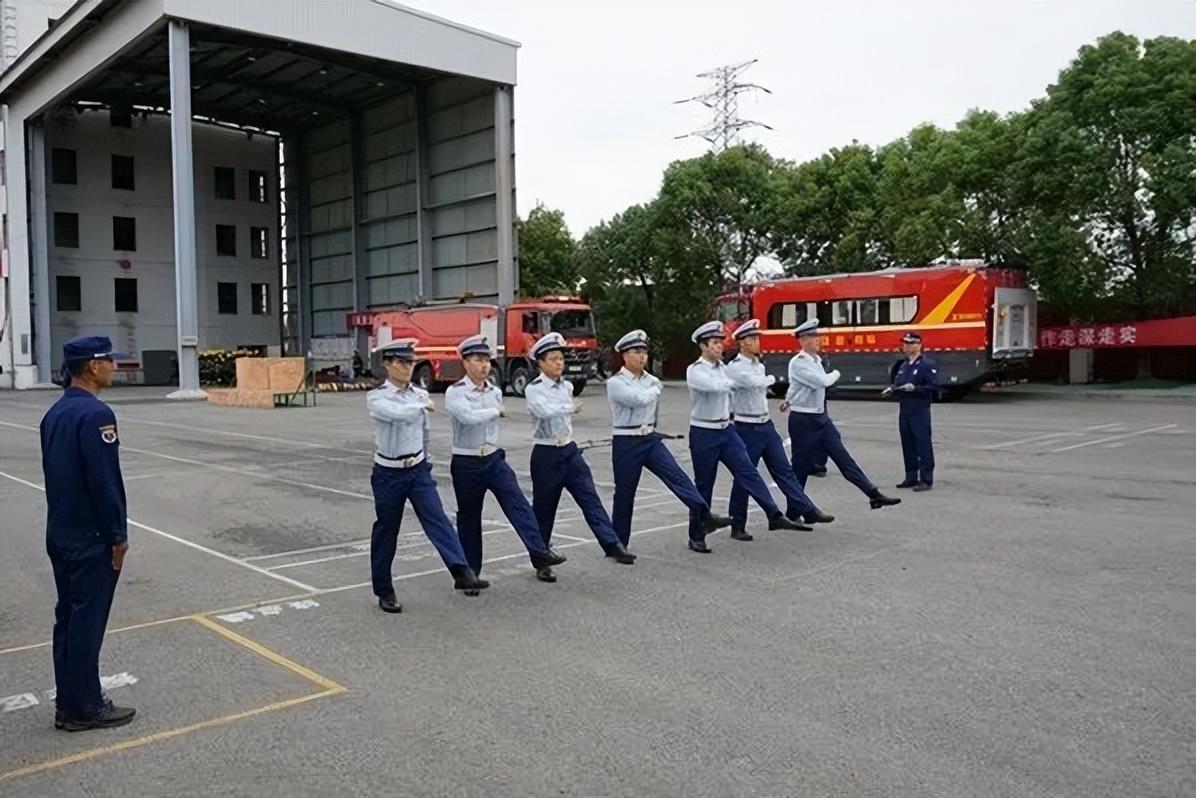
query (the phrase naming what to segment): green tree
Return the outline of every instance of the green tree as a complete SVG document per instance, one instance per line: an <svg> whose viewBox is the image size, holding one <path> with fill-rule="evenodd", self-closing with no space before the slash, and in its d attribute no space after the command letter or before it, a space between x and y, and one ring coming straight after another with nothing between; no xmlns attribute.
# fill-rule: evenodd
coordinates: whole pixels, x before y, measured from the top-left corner
<svg viewBox="0 0 1196 798"><path fill-rule="evenodd" d="M704 318L715 291L705 267L708 253L697 247L688 231L671 228L662 222L660 205L637 205L590 230L580 242L578 261L585 292L595 311L600 339L608 345L630 329L643 328L652 339L654 351L662 355L685 343L691 330Z"/></svg>
<svg viewBox="0 0 1196 798"><path fill-rule="evenodd" d="M520 293L526 297L536 297L557 293L574 294L578 288L577 255L577 243L566 225L563 212L547 208L541 203L537 203L536 207L530 212L526 221L517 221L519 248L519 273Z"/></svg>
<svg viewBox="0 0 1196 798"><path fill-rule="evenodd" d="M785 172L777 201L776 225L773 231L775 250L788 275L794 276L874 269L885 265L878 249L877 187L879 168L874 151L868 146L854 143L846 147L834 149L819 158L803 163Z"/></svg>
<svg viewBox="0 0 1196 798"><path fill-rule="evenodd" d="M687 248L707 272L714 288L743 283L759 258L774 255L774 235L779 198L784 190L784 174L790 164L774 158L760 145L745 145L671 164L665 172L658 200L659 222L677 231L686 230L694 237Z"/></svg>
<svg viewBox="0 0 1196 798"><path fill-rule="evenodd" d="M1028 113L1026 135L1019 170L1029 202L1033 206L1032 221L1051 220L1046 228L1031 224L1024 232L1029 250L1042 250L1037 236L1053 237L1050 246L1072 253L1081 243L1087 255L1080 261L1093 270L1092 278L1076 282L1066 279L1077 264L1043 257L1036 251L1033 268L1047 298L1067 309L1088 310L1108 298L1139 316L1191 309L1196 298L1196 99L1196 43L1164 36L1144 42L1124 33L1113 33L1085 47Z"/></svg>

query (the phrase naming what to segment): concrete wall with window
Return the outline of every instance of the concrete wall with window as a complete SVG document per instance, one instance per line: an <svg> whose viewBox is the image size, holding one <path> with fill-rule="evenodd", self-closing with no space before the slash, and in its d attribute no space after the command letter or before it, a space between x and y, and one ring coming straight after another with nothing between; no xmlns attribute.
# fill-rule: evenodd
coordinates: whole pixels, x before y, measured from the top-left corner
<svg viewBox="0 0 1196 798"><path fill-rule="evenodd" d="M47 201L53 351L57 359L63 341L76 334L103 334L111 337L116 347L142 358L144 351L173 351L177 348L169 117L152 115L110 119L107 111L58 111L46 125ZM198 124L194 128L197 252L199 287L200 349L242 346L279 344L278 194L275 139Z"/></svg>

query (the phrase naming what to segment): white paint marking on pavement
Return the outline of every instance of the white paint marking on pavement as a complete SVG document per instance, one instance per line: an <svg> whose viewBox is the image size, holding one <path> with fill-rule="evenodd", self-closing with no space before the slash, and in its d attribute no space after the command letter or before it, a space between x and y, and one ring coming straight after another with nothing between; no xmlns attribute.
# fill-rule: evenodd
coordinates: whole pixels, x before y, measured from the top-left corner
<svg viewBox="0 0 1196 798"><path fill-rule="evenodd" d="M1109 442L1172 429L1178 426L1175 424L1167 424L1123 434L1111 436L1095 440L1063 447L1052 450L1048 453L1059 453Z"/></svg>
<svg viewBox="0 0 1196 798"><path fill-rule="evenodd" d="M1115 423L1110 423L1086 427L1085 431L1100 431L1105 430L1114 431L1118 431L1124 427L1121 423L1113 422Z"/></svg>
<svg viewBox="0 0 1196 798"><path fill-rule="evenodd" d="M106 691L135 684L139 682L138 678L126 672L100 677L100 682L102 690ZM53 701L56 697L56 687L49 690L45 691L45 697L47 701Z"/></svg>
<svg viewBox="0 0 1196 798"><path fill-rule="evenodd" d="M1054 433L1046 433L1011 441L977 447L979 450L996 450L1028 443L1043 441L1053 438L1075 436L1082 433L1068 432L1058 432Z"/></svg>
<svg viewBox="0 0 1196 798"><path fill-rule="evenodd" d="M295 609L309 609L319 607L319 603L311 599L285 602L285 608L283 602L261 605L246 610L236 611L215 616L221 620L235 624L253 620L258 617L274 617L282 614L286 608Z"/></svg>
<svg viewBox="0 0 1196 798"><path fill-rule="evenodd" d="M138 528L217 558L291 585L307 592L311 592L317 590L313 586L273 573L262 567L241 560L226 554L141 523L130 518L126 522L131 526ZM1 471L0 476L44 493L44 487Z"/></svg>
<svg viewBox="0 0 1196 798"><path fill-rule="evenodd" d="M25 693L4 697L0 697L0 714L19 710L38 705L39 701L35 694L31 693Z"/></svg>

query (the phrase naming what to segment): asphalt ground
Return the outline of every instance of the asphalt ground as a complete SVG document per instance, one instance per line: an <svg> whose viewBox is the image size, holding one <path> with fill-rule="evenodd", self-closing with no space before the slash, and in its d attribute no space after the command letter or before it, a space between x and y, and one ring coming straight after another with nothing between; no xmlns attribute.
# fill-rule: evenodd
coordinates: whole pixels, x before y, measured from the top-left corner
<svg viewBox="0 0 1196 798"><path fill-rule="evenodd" d="M813 500L838 519L816 532L769 532L759 511L752 516L753 543L712 535L713 555L687 552L685 510L650 474L640 483L630 568L605 559L568 498L562 504L556 547L569 556L556 585L537 583L518 540L488 498L485 575L494 585L476 599L459 594L408 510L395 566L403 614L381 614L369 589L370 429L361 394L321 395L319 407L260 411L158 401L150 388L106 393L118 415L131 524L131 550L118 590L100 667L114 700L140 710L129 727L74 734L53 731L49 639L55 591L46 554L37 423L56 393L4 393L0 403L0 796L310 795L513 796L1196 796L1196 404L985 396L935 407L936 489L879 512L836 473L808 485ZM850 451L888 492L903 475L893 404L834 400L830 406ZM521 399L508 398L503 442L527 492L530 425ZM590 386L577 439L605 440L609 418L601 386ZM435 469L449 515L456 506L447 476L448 421L441 409L433 419ZM661 428L684 433L688 409L684 386L669 384L663 399ZM612 495L610 448L598 445L587 454L605 501ZM730 484L724 470L715 491L722 509ZM669 443L687 469L686 443Z"/></svg>

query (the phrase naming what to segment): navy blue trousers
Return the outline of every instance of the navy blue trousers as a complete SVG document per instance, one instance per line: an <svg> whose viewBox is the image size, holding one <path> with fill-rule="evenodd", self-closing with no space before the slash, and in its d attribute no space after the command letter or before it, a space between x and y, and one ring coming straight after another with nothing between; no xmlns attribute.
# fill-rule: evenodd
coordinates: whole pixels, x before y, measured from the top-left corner
<svg viewBox="0 0 1196 798"><path fill-rule="evenodd" d="M785 453L783 442L772 421L758 424L736 422L735 428L744 445L753 470L763 460L770 475L787 500L786 513L792 518L811 514L816 508L794 476L792 465ZM737 479L733 484L729 502L729 514L736 529L745 529L748 507L748 492Z"/></svg>
<svg viewBox="0 0 1196 798"><path fill-rule="evenodd" d="M618 542L611 520L595 488L591 471L582 453L574 442L562 447L539 445L533 447L530 464L533 487L533 509L545 547L549 546L560 499L563 491L567 489L581 510L587 524L604 550Z"/></svg>
<svg viewBox="0 0 1196 798"><path fill-rule="evenodd" d="M490 491L498 501L505 516L514 528L530 555L534 566L539 557L547 555L547 550L532 509L521 489L514 473L505 460L505 450L500 450L485 456L452 455L450 468L457 504L457 527L461 545L468 564L476 574L481 572L483 552L482 535L482 513L486 491Z"/></svg>
<svg viewBox="0 0 1196 798"><path fill-rule="evenodd" d="M612 446L612 458L615 486L612 517L615 532L620 542L627 546L630 538L633 508L636 492L642 471L646 468L663 482L668 489L690 509L691 515L696 514L700 517L709 511L709 502L704 499L658 435L642 436L614 436Z"/></svg>
<svg viewBox="0 0 1196 798"><path fill-rule="evenodd" d="M719 464L725 464L732 473L735 484L741 486L760 506L770 518L780 513L767 485L760 476L758 470L749 457L744 443L734 427L712 429L690 426L689 443L697 489L707 504L711 501ZM691 511L690 515L689 534L691 539L697 541L704 538L701 528L701 516Z"/></svg>
<svg viewBox="0 0 1196 798"><path fill-rule="evenodd" d="M84 718L95 714L101 707L104 700L99 675L99 656L119 575L113 568L111 548L106 546L101 553L79 558L69 557L49 544L47 550L50 557L58 596L52 637L56 690L56 709L70 718Z"/></svg>
<svg viewBox="0 0 1196 798"><path fill-rule="evenodd" d="M795 477L804 489L808 478L815 468L818 457L825 453L847 480L867 495L872 495L877 489L854 460L843 444L837 427L826 413L818 414L790 412L788 422L791 444L791 460Z"/></svg>
<svg viewBox="0 0 1196 798"><path fill-rule="evenodd" d="M376 518L371 535L371 563L373 590L378 597L394 594L392 568L397 546L397 540L406 502L410 500L426 536L437 550L446 566L450 568L466 566L466 560L456 533L443 508L431 470L431 464L426 460L417 466L407 469L388 468L375 464L371 476Z"/></svg>
<svg viewBox="0 0 1196 798"><path fill-rule="evenodd" d="M930 402L907 403L903 402L899 412L898 424L903 456L906 481L933 483L935 462L932 444Z"/></svg>

